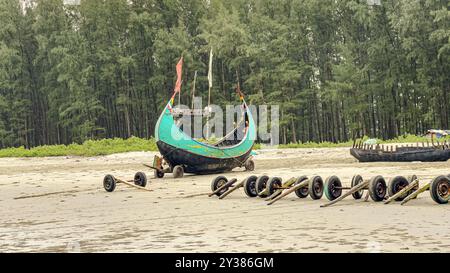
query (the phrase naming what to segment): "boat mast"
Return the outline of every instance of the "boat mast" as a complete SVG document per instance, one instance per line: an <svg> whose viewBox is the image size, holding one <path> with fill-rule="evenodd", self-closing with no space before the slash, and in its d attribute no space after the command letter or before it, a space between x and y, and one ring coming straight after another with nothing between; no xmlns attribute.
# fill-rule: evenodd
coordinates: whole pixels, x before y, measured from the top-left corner
<svg viewBox="0 0 450 273"><path fill-rule="evenodd" d="M192 111L194 109L194 105L195 91L196 85L197 71L195 71L194 75L194 79L192 91L192 98L191 107Z"/></svg>
<svg viewBox="0 0 450 273"><path fill-rule="evenodd" d="M205 139L208 139L209 137L209 129L210 131L209 124L210 109L211 97L212 79L212 65L213 51L211 47L210 54L209 62L208 81L209 82L208 89L208 101L207 114L206 133Z"/></svg>

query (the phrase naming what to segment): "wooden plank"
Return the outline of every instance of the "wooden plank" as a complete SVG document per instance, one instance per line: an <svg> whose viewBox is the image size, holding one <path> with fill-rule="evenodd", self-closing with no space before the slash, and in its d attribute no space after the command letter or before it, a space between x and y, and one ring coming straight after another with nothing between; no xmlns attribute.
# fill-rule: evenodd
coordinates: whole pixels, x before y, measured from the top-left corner
<svg viewBox="0 0 450 273"><path fill-rule="evenodd" d="M402 205L406 204L408 202L416 197L420 194L430 189L431 182L429 182L421 188L420 188L411 194L402 201L401 204Z"/></svg>
<svg viewBox="0 0 450 273"><path fill-rule="evenodd" d="M332 205L340 201L354 193L360 190L365 188L369 185L369 181L365 181L357 185L347 192L336 199L326 204L321 205L321 207L327 207Z"/></svg>
<svg viewBox="0 0 450 273"><path fill-rule="evenodd" d="M266 204L269 205L270 205L276 202L284 197L297 190L303 187L308 186L309 182L309 180L306 180L296 185L291 188L284 191L278 196Z"/></svg>
<svg viewBox="0 0 450 273"><path fill-rule="evenodd" d="M384 204L388 204L395 200L396 199L404 195L404 194L412 189L419 184L419 180L417 179L416 179L406 187L401 190L392 196L387 199L384 203Z"/></svg>
<svg viewBox="0 0 450 273"><path fill-rule="evenodd" d="M297 179L295 176L284 183L282 185L283 188L287 188L292 186L295 182ZM265 199L265 201L269 201L271 200L280 194L281 194L284 189L278 189L271 195Z"/></svg>

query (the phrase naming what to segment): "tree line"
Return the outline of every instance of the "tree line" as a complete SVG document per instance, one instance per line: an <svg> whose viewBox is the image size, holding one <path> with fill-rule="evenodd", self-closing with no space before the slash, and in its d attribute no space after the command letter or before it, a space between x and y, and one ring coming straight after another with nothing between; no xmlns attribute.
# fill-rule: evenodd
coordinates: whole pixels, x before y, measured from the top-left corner
<svg viewBox="0 0 450 273"><path fill-rule="evenodd" d="M182 55L184 60L181 100L188 104L196 70L196 94L206 98L208 91L207 74L210 48L214 50L212 103L223 105L237 102L235 87L238 81L251 104L280 104L280 142L330 141L338 142L364 135L386 139L408 133L419 134L433 127L444 129L450 128L450 5L448 0L382 0L380 5L368 5L368 0L189 0L81 0L79 5L65 5L62 0L30 0L24 5L20 0L0 0L0 147L22 146L29 147L48 144L65 144L92 139L135 136L149 138L153 136L155 123L175 84L175 64Z"/></svg>

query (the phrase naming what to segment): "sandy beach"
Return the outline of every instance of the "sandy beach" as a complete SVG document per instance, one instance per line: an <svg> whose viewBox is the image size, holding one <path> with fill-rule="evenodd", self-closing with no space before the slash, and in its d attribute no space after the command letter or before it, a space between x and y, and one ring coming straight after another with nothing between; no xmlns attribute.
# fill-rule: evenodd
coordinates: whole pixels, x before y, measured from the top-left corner
<svg viewBox="0 0 450 273"><path fill-rule="evenodd" d="M387 205L381 203L357 201L349 198L331 207L319 208L327 202L325 195L321 200L299 199L293 194L269 207L261 198L247 198L241 188L223 200L205 196L188 197L193 194L210 192L210 181L217 175L194 176L190 175L175 180L169 173L162 179L153 179L153 171L145 168L142 163L151 164L154 153L146 152L135 152L100 157L14 158L0 159L0 252L235 252L450 252L449 205L436 205L427 192L402 207L399 203ZM383 175L386 179L396 175L417 175L423 184L435 176L450 173L450 162L430 163L358 163L349 153L349 148L260 150L255 158L256 169L252 174L260 175L279 176L285 180L293 176L308 175L319 175L324 178L336 174L348 186L353 175L359 174L367 179L376 175ZM150 181L146 187L154 191L148 192L118 184L115 192L107 193L103 188L102 181L105 174L112 174L118 178L131 179L136 171L145 171ZM242 179L251 174L237 169L224 175L230 178Z"/></svg>

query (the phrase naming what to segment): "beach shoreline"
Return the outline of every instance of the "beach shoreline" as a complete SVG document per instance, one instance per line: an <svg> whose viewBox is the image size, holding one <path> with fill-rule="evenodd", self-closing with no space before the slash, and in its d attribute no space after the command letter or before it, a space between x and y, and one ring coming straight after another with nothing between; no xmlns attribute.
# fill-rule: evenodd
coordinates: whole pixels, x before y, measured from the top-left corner
<svg viewBox="0 0 450 273"><path fill-rule="evenodd" d="M450 231L445 227L449 224L450 214L448 205L438 205L425 193L404 206L394 203L387 206L381 203L356 201L351 198L328 208L319 207L327 202L325 195L321 200L299 199L293 194L268 207L261 198L247 198L241 188L223 200L205 195L187 198L190 195L210 192L210 184L215 175L189 175L175 180L169 173L162 179L153 179L153 171L143 167L143 163L150 164L156 152L133 152L127 153L93 157L0 158L0 245L3 252L226 252L450 252ZM402 163L392 162L358 163L349 153L349 148L314 148L310 149L278 149L258 150L254 160L257 168L251 173L238 169L222 175L240 180L250 175L261 175L278 176L286 180L291 177L320 175L324 178L335 174L349 187L352 175L359 174L367 179L378 174L388 178L398 175L406 176L416 174L423 184L436 176L450 173L450 162L420 162ZM147 186L152 192L142 191L119 184L114 192L108 194L103 188L102 181L105 174L112 174L118 178L131 179L137 171L145 171L149 180Z"/></svg>

